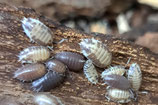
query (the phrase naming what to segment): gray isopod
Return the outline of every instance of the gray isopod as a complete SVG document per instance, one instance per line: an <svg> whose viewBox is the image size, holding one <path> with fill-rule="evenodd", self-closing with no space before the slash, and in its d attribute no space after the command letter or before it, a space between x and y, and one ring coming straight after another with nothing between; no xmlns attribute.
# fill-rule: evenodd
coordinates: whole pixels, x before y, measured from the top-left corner
<svg viewBox="0 0 158 105"><path fill-rule="evenodd" d="M112 56L111 52L109 51L106 45L105 45L100 41L93 38L89 39L82 39L82 40L79 44L82 52L84 56L91 60L92 60L93 64L97 66L98 67L103 68L107 67L106 66L111 64Z"/></svg>
<svg viewBox="0 0 158 105"><path fill-rule="evenodd" d="M130 82L123 76L118 75L114 74L110 75L108 75L103 78L105 83L106 84L110 86L111 87L123 90L127 90L131 88Z"/></svg>
<svg viewBox="0 0 158 105"><path fill-rule="evenodd" d="M24 17L22 21L22 26L24 30L24 31L29 38L30 38L31 42L35 42L41 45L48 45L52 44L53 40L53 33L48 27L38 20L36 19L30 18L26 18Z"/></svg>
<svg viewBox="0 0 158 105"><path fill-rule="evenodd" d="M134 91L138 91L141 85L142 77L141 69L140 68L138 64L137 63L133 63L133 65L132 63L127 73L128 76L127 77L130 82L132 87Z"/></svg>
<svg viewBox="0 0 158 105"><path fill-rule="evenodd" d="M110 100L118 103L127 103L131 101L131 99L134 99L134 93L130 90L122 90L114 88L108 87L107 90L107 92L105 96L108 100L109 102Z"/></svg>
<svg viewBox="0 0 158 105"><path fill-rule="evenodd" d="M91 60L87 60L84 65L84 66L83 70L85 75L88 80L89 81L93 84L97 84L98 82L98 74L95 67L94 66Z"/></svg>
<svg viewBox="0 0 158 105"><path fill-rule="evenodd" d="M50 57L50 52L46 47L42 46L33 46L31 47L26 48L22 51L21 51L18 57L19 57L19 61L21 61L23 63L33 63L45 61Z"/></svg>
<svg viewBox="0 0 158 105"><path fill-rule="evenodd" d="M77 53L71 52L60 52L56 54L55 57L56 59L62 62L66 65L67 65L70 70L74 71L78 71L82 70L85 62L85 60L84 56Z"/></svg>

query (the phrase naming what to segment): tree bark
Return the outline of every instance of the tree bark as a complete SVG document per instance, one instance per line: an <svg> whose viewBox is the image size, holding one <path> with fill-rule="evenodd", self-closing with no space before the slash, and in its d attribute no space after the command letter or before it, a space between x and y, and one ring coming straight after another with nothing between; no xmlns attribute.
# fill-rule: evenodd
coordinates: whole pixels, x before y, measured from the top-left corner
<svg viewBox="0 0 158 105"><path fill-rule="evenodd" d="M0 4L0 100L7 100L14 99L24 104L28 105L32 105L34 104L33 100L33 96L34 92L29 89L30 85L29 83L23 83L13 78L13 74L16 69L22 65L18 60L17 56L20 51L30 46L38 45L30 42L28 38L23 31L21 24L21 19L24 17L30 17L38 19L48 26L53 31L55 40L56 42L64 38L68 39L62 43L58 44L54 44L54 51L52 51L52 55L60 51L71 51L80 53L80 49L78 44L82 38L89 38L94 37L102 42L108 46L113 55L112 65L125 65L130 56L131 58L130 64L128 64L128 68L131 63L137 62L140 66L143 74L143 78L141 87L140 91L148 91L148 94L138 94L138 102L131 101L128 105L135 104L139 104L143 105L148 104L158 104L158 88L157 90L158 82L158 55L157 55L142 47L134 44L123 39L114 37L112 35L94 34L89 34L63 26L58 23L51 20L37 13L32 9L28 8L11 6L4 4ZM113 102L108 102L104 95L105 95L106 91L106 85L101 85L101 81L96 85L91 85L87 80L82 72L77 73L71 72L70 73L65 80L65 82L58 87L49 91L54 95L58 97L67 105L96 105L117 104ZM102 70L98 70L99 74Z"/></svg>

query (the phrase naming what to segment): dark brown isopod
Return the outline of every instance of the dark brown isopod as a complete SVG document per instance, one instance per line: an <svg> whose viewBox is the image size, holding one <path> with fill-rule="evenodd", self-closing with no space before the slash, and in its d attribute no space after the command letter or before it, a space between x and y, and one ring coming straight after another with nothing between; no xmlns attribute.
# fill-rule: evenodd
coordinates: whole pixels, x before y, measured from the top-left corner
<svg viewBox="0 0 158 105"><path fill-rule="evenodd" d="M47 73L42 77L40 79L36 80L33 82L32 83L32 87L33 91L38 91L36 92L43 91L47 91L51 90L51 89L56 87L63 81L64 77L64 75L62 75L50 70L51 71L47 71L49 72Z"/></svg>
<svg viewBox="0 0 158 105"><path fill-rule="evenodd" d="M59 52L61 53L57 53L55 56L56 59L62 62L66 65L67 65L70 70L74 71L78 71L82 70L83 66L84 66L85 60L84 56L81 55L77 53L69 52Z"/></svg>
<svg viewBox="0 0 158 105"><path fill-rule="evenodd" d="M44 75L44 76L37 80L36 80L32 83L32 87L34 91L48 91L53 88L57 87L64 79L66 70L66 66L60 62L56 60L51 60L47 62L46 65L49 69L48 73Z"/></svg>
<svg viewBox="0 0 158 105"><path fill-rule="evenodd" d="M41 77L46 73L46 69L44 65L42 64L31 64L24 66L18 69L18 70L14 72L14 78L16 78L22 81L30 81Z"/></svg>
<svg viewBox="0 0 158 105"><path fill-rule="evenodd" d="M112 74L113 75L108 75L103 78L106 84L110 86L111 87L123 90L127 90L131 88L130 82L123 76Z"/></svg>

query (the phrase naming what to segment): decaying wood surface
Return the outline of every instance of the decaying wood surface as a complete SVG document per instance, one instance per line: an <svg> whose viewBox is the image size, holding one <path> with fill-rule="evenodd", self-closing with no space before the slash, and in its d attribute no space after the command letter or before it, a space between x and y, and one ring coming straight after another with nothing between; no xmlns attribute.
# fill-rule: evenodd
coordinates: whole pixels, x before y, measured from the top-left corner
<svg viewBox="0 0 158 105"><path fill-rule="evenodd" d="M143 74L143 78L142 85L140 91L148 91L148 94L139 94L138 98L138 102L130 102L129 105L134 104L139 104L143 105L148 104L156 105L158 102L158 88L157 90L158 82L158 55L152 53L146 49L129 42L125 40L108 35L96 34L88 34L81 32L77 30L71 29L54 22L37 13L33 10L28 8L9 6L4 4L0 4L0 101L1 99L0 105L6 105L2 102L8 102L7 100L11 101L11 99L15 100L27 105L33 105L33 92L29 88L30 83L23 83L13 78L13 73L17 68L22 66L17 60L17 56L20 51L25 48L31 46L36 45L29 42L29 40L26 36L22 29L20 20L24 17L29 17L36 18L40 20L46 24L55 34L55 41L58 41L64 38L69 39L59 44L54 44L54 51L52 51L52 54L64 50L69 51L80 52L78 42L83 38L90 37L94 37L99 40L108 45L109 49L112 51L113 57L112 65L120 64L125 65L130 56L131 57L131 61L129 65L134 62L140 64ZM96 105L117 104L112 102L107 102L104 96L106 92L106 86L101 85L101 83L97 85L91 85L84 76L82 72L78 73L70 72L67 78L63 84L56 88L51 90L51 93L58 97L67 105Z"/></svg>

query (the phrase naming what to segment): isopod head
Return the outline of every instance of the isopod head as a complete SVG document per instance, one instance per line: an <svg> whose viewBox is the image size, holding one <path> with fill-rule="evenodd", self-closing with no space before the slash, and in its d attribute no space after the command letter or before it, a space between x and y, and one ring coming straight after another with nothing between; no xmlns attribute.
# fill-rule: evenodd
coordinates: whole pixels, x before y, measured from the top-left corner
<svg viewBox="0 0 158 105"><path fill-rule="evenodd" d="M92 60L93 64L97 66L97 67L104 68L109 65L111 64L112 56L111 52L108 50L107 46L100 41L93 38L89 39L82 39L82 40L79 44L82 52L84 56L91 60Z"/></svg>
<svg viewBox="0 0 158 105"><path fill-rule="evenodd" d="M40 93L35 94L34 100L36 104L37 103L39 105L64 105L59 98L49 93L40 92Z"/></svg>
<svg viewBox="0 0 158 105"><path fill-rule="evenodd" d="M127 77L130 82L132 87L134 91L138 91L141 85L142 77L142 75L140 67L137 63L133 63L133 65L132 63L127 73Z"/></svg>
<svg viewBox="0 0 158 105"><path fill-rule="evenodd" d="M123 76L118 75L114 74L110 75L108 75L103 78L105 83L106 84L110 86L111 87L123 90L127 90L131 88L130 82Z"/></svg>
<svg viewBox="0 0 158 105"><path fill-rule="evenodd" d="M83 71L84 71L85 76L88 80L89 81L93 84L97 84L98 82L98 74L95 67L94 66L91 60L87 60L84 65Z"/></svg>
<svg viewBox="0 0 158 105"><path fill-rule="evenodd" d="M28 37L29 37L30 41L35 42L41 45L47 45L51 44L53 40L53 36L52 36L53 34L51 30L45 25L43 23L36 19L30 18L26 18L24 17L22 21L22 26L24 30L24 31Z"/></svg>
<svg viewBox="0 0 158 105"><path fill-rule="evenodd" d="M20 53L18 57L19 57L19 61L21 61L23 63L35 63L45 61L50 57L50 52L46 47L42 46L32 46L27 48L26 48L22 51Z"/></svg>
<svg viewBox="0 0 158 105"><path fill-rule="evenodd" d="M44 65L42 64L30 64L26 65L20 68L16 71L14 73L14 78L16 78L22 81L31 81L37 79L41 77L45 74L46 74L46 69Z"/></svg>
<svg viewBox="0 0 158 105"><path fill-rule="evenodd" d="M77 53L71 52L60 52L56 54L55 57L56 59L62 62L66 65L67 65L67 66L70 70L74 71L78 72L76 71L81 71L83 68L84 62L85 64L85 60L84 56Z"/></svg>
<svg viewBox="0 0 158 105"><path fill-rule="evenodd" d="M135 98L134 97L134 93L130 90L119 90L121 89L111 88L111 87L107 89L107 92L105 96L108 100L109 102L110 100L118 103L127 103L131 101L131 99Z"/></svg>
<svg viewBox="0 0 158 105"><path fill-rule="evenodd" d="M124 66L115 66L111 67L107 69L106 69L102 72L101 77L104 78L105 76L114 74L119 75L123 75L124 74L126 70Z"/></svg>

